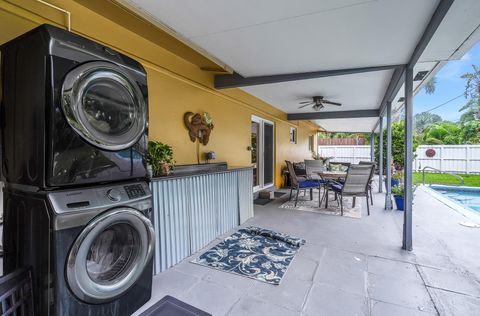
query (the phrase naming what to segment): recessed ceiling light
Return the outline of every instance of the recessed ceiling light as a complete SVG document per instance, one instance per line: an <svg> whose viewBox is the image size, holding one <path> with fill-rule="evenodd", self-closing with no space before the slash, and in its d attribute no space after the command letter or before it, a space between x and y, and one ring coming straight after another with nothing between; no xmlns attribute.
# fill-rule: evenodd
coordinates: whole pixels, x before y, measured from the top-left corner
<svg viewBox="0 0 480 316"><path fill-rule="evenodd" d="M413 80L416 81L420 81L424 79L424 78L428 73L428 71L419 71L415 76Z"/></svg>

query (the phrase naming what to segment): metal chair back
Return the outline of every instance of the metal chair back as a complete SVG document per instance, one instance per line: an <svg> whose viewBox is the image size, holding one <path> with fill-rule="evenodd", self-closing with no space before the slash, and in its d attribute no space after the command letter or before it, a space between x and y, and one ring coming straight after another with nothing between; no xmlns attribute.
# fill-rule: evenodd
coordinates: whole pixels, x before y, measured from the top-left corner
<svg viewBox="0 0 480 316"><path fill-rule="evenodd" d="M342 190L342 194L350 195L361 194L366 194L368 187L369 182L373 167L373 165L369 165L363 164L364 165L357 164L353 164L349 167Z"/></svg>
<svg viewBox="0 0 480 316"><path fill-rule="evenodd" d="M369 182L371 182L373 178L376 166L376 163L371 161L360 161L359 164L362 165L372 165L373 167L371 171L370 179Z"/></svg>
<svg viewBox="0 0 480 316"><path fill-rule="evenodd" d="M288 161L285 161L289 174L291 182L291 186L293 187L297 187L299 183L293 166L292 162Z"/></svg>
<svg viewBox="0 0 480 316"><path fill-rule="evenodd" d="M318 160L304 160L306 171L307 176L311 179L321 179L321 178L318 173L326 170L326 167L322 161Z"/></svg>
<svg viewBox="0 0 480 316"><path fill-rule="evenodd" d="M30 269L19 269L0 278L0 316L7 315L29 316L34 315L32 277Z"/></svg>

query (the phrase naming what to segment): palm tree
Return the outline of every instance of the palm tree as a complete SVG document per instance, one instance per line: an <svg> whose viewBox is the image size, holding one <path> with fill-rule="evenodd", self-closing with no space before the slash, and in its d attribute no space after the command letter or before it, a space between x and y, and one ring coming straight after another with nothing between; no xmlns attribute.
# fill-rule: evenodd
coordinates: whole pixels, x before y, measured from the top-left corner
<svg viewBox="0 0 480 316"><path fill-rule="evenodd" d="M422 132L425 128L429 126L437 123L442 122L442 120L441 116L427 112L420 112L422 113L417 113L414 117L414 128L417 133L422 133Z"/></svg>
<svg viewBox="0 0 480 316"><path fill-rule="evenodd" d="M435 92L437 80L436 77L432 77L425 85L425 92L430 95L434 93Z"/></svg>

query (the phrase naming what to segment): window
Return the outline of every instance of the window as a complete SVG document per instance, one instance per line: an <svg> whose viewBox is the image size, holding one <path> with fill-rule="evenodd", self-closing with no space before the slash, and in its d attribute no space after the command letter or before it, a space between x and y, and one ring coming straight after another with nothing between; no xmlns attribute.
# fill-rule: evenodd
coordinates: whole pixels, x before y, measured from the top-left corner
<svg viewBox="0 0 480 316"><path fill-rule="evenodd" d="M297 129L293 127L290 127L290 143L292 144L296 144L297 142Z"/></svg>

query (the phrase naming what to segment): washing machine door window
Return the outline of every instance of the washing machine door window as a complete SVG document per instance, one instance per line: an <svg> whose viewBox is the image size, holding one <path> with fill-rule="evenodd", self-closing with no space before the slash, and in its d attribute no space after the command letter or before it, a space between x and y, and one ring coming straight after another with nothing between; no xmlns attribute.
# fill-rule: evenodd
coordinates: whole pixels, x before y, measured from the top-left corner
<svg viewBox="0 0 480 316"><path fill-rule="evenodd" d="M78 298L87 303L100 303L112 300L123 294L136 282L143 272L152 255L154 240L154 231L150 220L137 210L126 207L112 210L102 214L90 222L78 236L69 253L67 261L66 274L69 287Z"/></svg>
<svg viewBox="0 0 480 316"><path fill-rule="evenodd" d="M142 135L145 129L147 116L145 100L139 87L129 74L117 65L107 62L89 62L75 68L66 75L62 88L62 107L66 118L72 128L86 141L102 149L113 151L123 150L135 144Z"/></svg>

